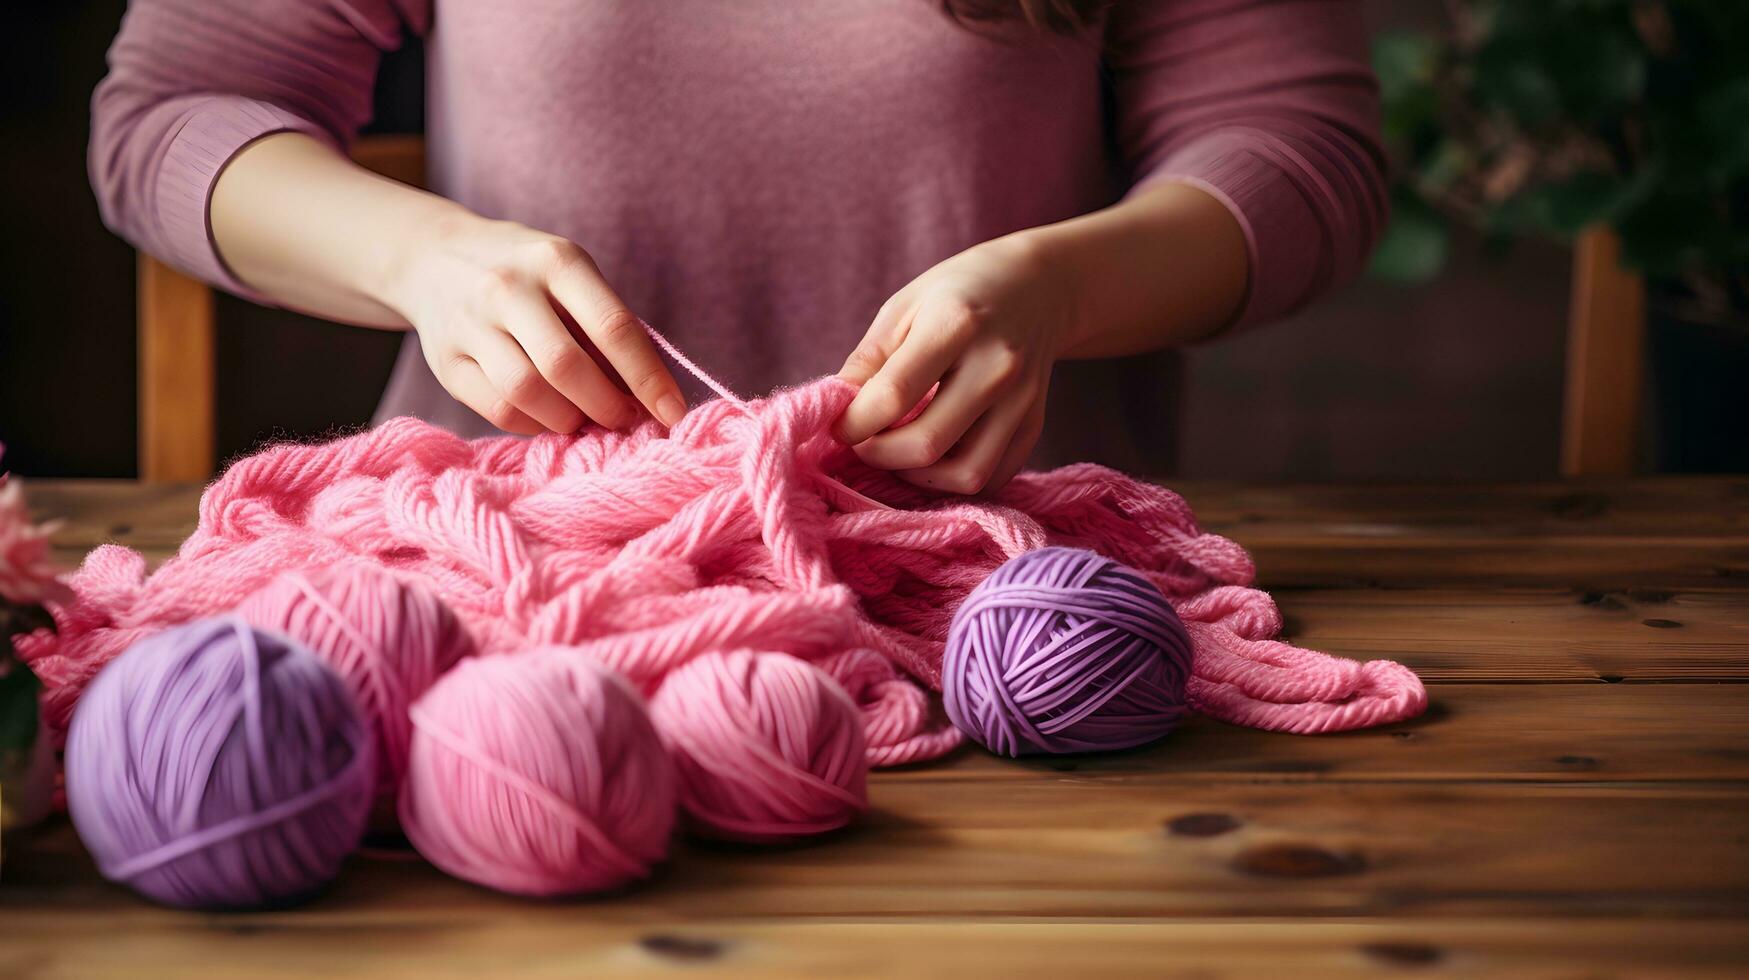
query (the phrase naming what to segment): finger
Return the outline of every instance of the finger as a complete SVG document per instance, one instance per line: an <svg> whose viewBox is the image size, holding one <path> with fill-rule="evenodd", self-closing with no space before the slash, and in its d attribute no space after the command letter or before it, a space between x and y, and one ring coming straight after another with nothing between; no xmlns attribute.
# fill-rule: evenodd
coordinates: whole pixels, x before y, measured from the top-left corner
<svg viewBox="0 0 1749 980"><path fill-rule="evenodd" d="M864 384L838 421L834 431L840 440L852 446L863 442L897 422L912 410L957 361L971 334L953 317L938 313L933 324L925 319L932 314L926 309L919 312L890 356Z"/></svg>
<svg viewBox="0 0 1749 980"><path fill-rule="evenodd" d="M863 338L847 358L837 376L857 385L863 384L879 370L903 340L912 311L907 290L895 294L880 308Z"/></svg>
<svg viewBox="0 0 1749 980"><path fill-rule="evenodd" d="M1043 431L1046 418L1045 397L1041 394L1033 403L1002 456L985 483L982 492L991 495L1001 490L1026 464Z"/></svg>
<svg viewBox="0 0 1749 980"><path fill-rule="evenodd" d="M635 405L608 377L566 328L544 296L529 292L521 292L506 300L502 310L506 328L547 383L590 418L609 428L625 428L635 423L638 415Z"/></svg>
<svg viewBox="0 0 1749 980"><path fill-rule="evenodd" d="M472 358L459 354L449 358L440 378L446 390L460 402L498 428L507 432L529 435L539 434L545 430L542 426L502 397Z"/></svg>
<svg viewBox="0 0 1749 980"><path fill-rule="evenodd" d="M547 429L562 433L575 432L585 421L584 413L555 389L540 373L521 346L508 334L497 328L476 330L467 339L466 350L502 398Z"/></svg>
<svg viewBox="0 0 1749 980"><path fill-rule="evenodd" d="M896 428L885 430L855 447L859 458L871 465L886 469L912 469L930 466L948 454L974 424L1019 379L1021 364L1019 357L1005 348L989 347L971 352L954 368L928 405L916 418Z"/></svg>
<svg viewBox="0 0 1749 980"><path fill-rule="evenodd" d="M679 388L644 329L644 325L601 277L593 262L580 250L561 258L549 277L548 286L555 300L565 307L634 396L654 418L669 426L676 425L687 409Z"/></svg>
<svg viewBox="0 0 1749 980"><path fill-rule="evenodd" d="M905 480L919 486L960 494L975 494L985 489L1015 443L1029 414L1038 400L1028 392L1019 397L1002 400L980 418L949 457L929 466L903 470L898 475Z"/></svg>

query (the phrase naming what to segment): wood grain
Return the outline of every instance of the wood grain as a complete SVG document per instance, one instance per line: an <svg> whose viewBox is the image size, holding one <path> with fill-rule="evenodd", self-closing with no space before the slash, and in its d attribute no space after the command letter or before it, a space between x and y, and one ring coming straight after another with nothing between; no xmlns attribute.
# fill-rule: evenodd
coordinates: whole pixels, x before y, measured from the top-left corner
<svg viewBox="0 0 1749 980"><path fill-rule="evenodd" d="M1390 538L1404 533L1459 539L1476 537L1563 538L1578 535L1622 535L1657 538L1707 537L1749 533L1749 476L1621 478L1504 484L1459 483L1405 484L1262 485L1221 481L1162 481L1187 498L1204 527L1224 533L1239 533L1255 542L1274 537L1294 539L1317 535L1329 540Z"/></svg>
<svg viewBox="0 0 1749 980"><path fill-rule="evenodd" d="M9 841L0 905L0 975L33 978L107 976L645 975L682 970L729 976L1199 976L1306 975L1741 976L1749 965L1749 574L1749 480L1683 478L1496 487L1272 488L1200 482L1182 487L1206 523L1251 548L1297 642L1355 658L1401 658L1429 680L1432 708L1412 722L1334 736L1296 737L1243 730L1195 717L1158 745L1126 753L1011 761L968 750L936 764L875 774L870 815L852 830L805 845L764 849L683 842L653 881L622 894L576 903L528 903L448 880L400 847L365 851L334 888L304 908L245 916L207 916L153 908L100 878L64 821ZM198 488L40 482L27 490L38 513L63 517L56 554L71 559L104 540L122 541L160 560L192 529Z"/></svg>
<svg viewBox="0 0 1749 980"><path fill-rule="evenodd" d="M1285 636L1297 644L1356 659L1396 658L1416 669L1426 681L1527 681L1726 680L1749 675L1749 592L1734 591L1435 589L1411 590L1280 590L1275 595L1286 622Z"/></svg>
<svg viewBox="0 0 1749 980"><path fill-rule="evenodd" d="M137 325L139 352L139 403L140 477L149 482L201 480L211 474L214 463L215 415L215 341L212 294L206 285L142 252L137 261Z"/></svg>
<svg viewBox="0 0 1749 980"><path fill-rule="evenodd" d="M1388 588L1565 586L1590 590L1641 588L1741 589L1749 585L1749 481L1741 477L1574 481L1549 484L1331 487L1261 487L1216 483L1172 483L1193 504L1204 527L1236 539L1251 551L1258 568L1258 583L1267 588L1352 587Z"/></svg>
<svg viewBox="0 0 1749 980"><path fill-rule="evenodd" d="M1749 783L1749 684L1437 684L1430 685L1431 707L1421 719L1342 734L1297 738L1235 727L1193 715L1162 743L1128 752L1007 760L969 749L939 764L879 774L881 780L915 782L1015 782L1037 777L1070 786L1117 777L1169 791L1188 782L1438 782L1463 781L1563 783L1707 781Z"/></svg>
<svg viewBox="0 0 1749 980"><path fill-rule="evenodd" d="M800 846L767 849L684 843L656 879L623 895L578 904L577 914L599 922L636 923L656 917L807 918L969 917L1374 916L1749 916L1749 849L1744 842L1749 787L1739 783L1220 783L1033 773L1025 779L961 781L882 778L871 787L872 810L850 830ZM359 859L330 891L295 914L383 923L463 916L521 919L530 903L456 882L409 856ZM139 901L99 878L64 825L6 859L5 915L34 910L105 918Z"/></svg>
<svg viewBox="0 0 1749 980"><path fill-rule="evenodd" d="M1004 977L1011 978L1115 977L1212 978L1290 975L1297 977L1402 976L1560 978L1576 977L1737 977L1749 955L1749 930L1721 920L1476 918L1405 922L1386 920L1159 920L1122 923L921 919L883 922L656 920L634 925L604 924L572 909L532 906L521 918L460 916L393 923L284 915L111 922L99 944L63 921L33 917L27 942L0 948L0 974L24 980L79 980L94 976L172 976L188 980L377 977L467 978L507 976L616 978L674 974L730 978Z"/></svg>
<svg viewBox="0 0 1749 980"><path fill-rule="evenodd" d="M1312 537L1292 541L1249 539L1241 532L1231 536L1247 545L1259 569L1257 584L1267 589L1333 587L1394 588L1571 586L1589 591L1645 588L1736 589L1749 582L1749 538L1724 534L1711 538L1678 538L1614 536L1528 539L1508 537L1460 539L1334 540Z"/></svg>
<svg viewBox="0 0 1749 980"><path fill-rule="evenodd" d="M123 480L33 480L28 483L27 499L35 519L57 522L58 528L51 542L58 556L63 556L63 564L75 564L83 553L101 544L116 543L140 550L155 561L169 556L196 527L201 485L185 483L139 483Z"/></svg>

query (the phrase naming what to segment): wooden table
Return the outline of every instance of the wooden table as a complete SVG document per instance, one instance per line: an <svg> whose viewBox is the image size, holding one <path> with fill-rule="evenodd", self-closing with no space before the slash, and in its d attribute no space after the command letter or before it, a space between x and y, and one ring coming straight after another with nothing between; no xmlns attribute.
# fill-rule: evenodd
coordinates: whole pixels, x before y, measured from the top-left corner
<svg viewBox="0 0 1749 980"><path fill-rule="evenodd" d="M1154 748L1106 756L1003 761L968 750L940 764L878 774L871 787L874 810L854 829L810 845L766 850L685 843L654 881L623 896L561 904L513 900L448 879L403 852L361 856L329 894L296 911L209 916L157 909L100 880L64 821L10 843L0 901L0 977L353 975L641 975L669 968L756 976L973 975L1029 976L1413 973L1579 975L1747 974L1749 962L1749 479L1666 479L1551 485L1273 488L1205 483L1184 487L1206 524L1250 546L1297 642L1343 655L1400 658L1431 684L1432 708L1415 722L1335 736L1275 736L1197 719ZM69 563L99 541L118 540L163 557L193 525L195 490L110 483L40 483L29 488L38 511L67 518L58 543Z"/></svg>

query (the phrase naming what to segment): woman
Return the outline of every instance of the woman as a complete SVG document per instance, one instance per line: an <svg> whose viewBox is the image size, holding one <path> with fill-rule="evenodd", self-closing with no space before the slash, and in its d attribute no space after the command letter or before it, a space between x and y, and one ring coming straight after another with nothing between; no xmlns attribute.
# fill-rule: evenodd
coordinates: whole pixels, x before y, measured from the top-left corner
<svg viewBox="0 0 1749 980"><path fill-rule="evenodd" d="M133 0L94 100L91 170L106 223L139 246L227 290L348 323L410 331L378 415L417 414L467 434L627 426L646 413L672 425L686 397L638 324L646 318L733 387L751 394L837 370L863 386L836 429L869 462L924 485L967 494L999 486L1025 463L1087 459L1158 472L1168 451L1176 347L1293 310L1357 270L1385 215L1375 100L1358 3L1326 0L813 0L513 0ZM429 194L366 173L340 151L369 115L376 64L409 30L426 36ZM940 384L914 421L897 423Z"/></svg>

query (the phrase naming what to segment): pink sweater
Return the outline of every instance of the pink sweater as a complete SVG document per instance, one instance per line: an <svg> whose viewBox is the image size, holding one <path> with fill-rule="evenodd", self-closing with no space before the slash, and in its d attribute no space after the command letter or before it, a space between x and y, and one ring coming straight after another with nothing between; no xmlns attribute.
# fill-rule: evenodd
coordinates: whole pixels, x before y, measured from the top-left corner
<svg viewBox="0 0 1749 980"><path fill-rule="evenodd" d="M205 215L214 175L247 142L274 131L299 130L344 146L370 115L377 62L410 29L428 39L428 176L433 189L487 216L520 221L581 243L632 307L733 387L750 394L836 370L887 295L932 264L982 240L1098 209L1146 180L1188 180L1229 205L1247 235L1252 282L1238 323L1276 319L1356 272L1385 218L1375 92L1358 2L1343 0L1118 0L1094 36L1078 39L1020 33L995 41L952 24L933 0L521 0L515 4L430 0L132 0L93 103L91 175L107 224L138 246L218 286L259 300L220 263ZM1166 464L1176 377L1170 354L1059 366L1039 462L1088 458L1146 472ZM415 414L471 435L490 428L439 388L409 336L378 415Z"/></svg>

